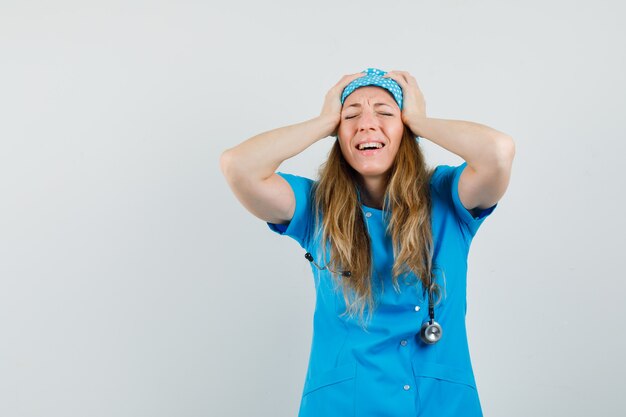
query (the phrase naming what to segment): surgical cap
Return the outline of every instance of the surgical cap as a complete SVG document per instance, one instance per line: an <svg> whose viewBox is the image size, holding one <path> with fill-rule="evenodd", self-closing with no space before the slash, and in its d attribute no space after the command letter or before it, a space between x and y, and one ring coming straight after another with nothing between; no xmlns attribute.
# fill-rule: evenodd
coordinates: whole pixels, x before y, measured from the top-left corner
<svg viewBox="0 0 626 417"><path fill-rule="evenodd" d="M358 88L368 86L370 85L382 87L390 92L399 106L400 110L402 110L403 93L401 88L396 81L390 78L382 78L388 72L373 68L369 68L361 72L368 74L366 75L355 79L344 88L341 98L341 104L343 105L346 97Z"/></svg>

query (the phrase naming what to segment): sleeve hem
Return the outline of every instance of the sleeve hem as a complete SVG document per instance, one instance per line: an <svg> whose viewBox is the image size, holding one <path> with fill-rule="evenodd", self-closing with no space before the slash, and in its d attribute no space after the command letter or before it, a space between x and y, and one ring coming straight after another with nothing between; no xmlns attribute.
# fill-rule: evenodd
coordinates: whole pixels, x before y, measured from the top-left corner
<svg viewBox="0 0 626 417"><path fill-rule="evenodd" d="M293 228L294 219L297 215L299 206L298 205L298 199L293 185L283 172L275 172L288 182L294 194L294 198L295 202L294 212L292 218L287 224L280 224L269 222L267 222L268 227L272 230L282 235L289 235Z"/></svg>
<svg viewBox="0 0 626 417"><path fill-rule="evenodd" d="M293 215L288 224L278 224L266 222L269 229L281 235L289 236L295 239L304 249L308 244L307 209L307 197L305 191L302 186L302 180L306 178L301 178L280 172L275 172L287 181L291 188L295 199L295 205Z"/></svg>
<svg viewBox="0 0 626 417"><path fill-rule="evenodd" d="M463 223L468 227L471 237L475 234L480 225L488 215L492 213L497 206L497 203L490 207L480 211L477 216L473 216L471 212L462 204L458 192L458 185L461 174L467 165L467 162L463 162L456 170L452 183L452 198L455 205Z"/></svg>

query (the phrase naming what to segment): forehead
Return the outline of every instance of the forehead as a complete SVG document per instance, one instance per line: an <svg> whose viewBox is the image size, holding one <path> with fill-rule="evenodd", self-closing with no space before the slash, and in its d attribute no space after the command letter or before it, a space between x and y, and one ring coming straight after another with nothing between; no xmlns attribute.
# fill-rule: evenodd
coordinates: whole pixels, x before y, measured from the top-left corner
<svg viewBox="0 0 626 417"><path fill-rule="evenodd" d="M367 99L374 99L378 101L390 104L396 103L392 95L389 91L381 87L375 86L366 86L364 87L360 87L355 90L348 96L344 102L344 106L354 103L363 101Z"/></svg>

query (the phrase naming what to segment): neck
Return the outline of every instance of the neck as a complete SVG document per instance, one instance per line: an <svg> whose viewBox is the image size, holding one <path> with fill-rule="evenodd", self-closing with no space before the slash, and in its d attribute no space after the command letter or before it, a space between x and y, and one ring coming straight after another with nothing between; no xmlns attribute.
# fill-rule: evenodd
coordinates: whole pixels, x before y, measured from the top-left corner
<svg viewBox="0 0 626 417"><path fill-rule="evenodd" d="M374 177L362 178L360 184L361 200L362 204L372 208L381 209L383 208L384 196L388 182L381 176L378 177Z"/></svg>

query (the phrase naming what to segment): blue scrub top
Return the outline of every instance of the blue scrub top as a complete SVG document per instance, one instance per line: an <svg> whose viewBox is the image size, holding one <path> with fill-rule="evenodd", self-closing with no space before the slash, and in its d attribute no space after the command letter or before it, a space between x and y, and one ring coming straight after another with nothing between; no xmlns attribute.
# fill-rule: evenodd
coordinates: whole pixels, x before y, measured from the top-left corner
<svg viewBox="0 0 626 417"><path fill-rule="evenodd" d="M399 276L400 294L392 287L391 272L393 261L392 240L387 234L382 210L361 205L371 241L374 269L382 278L382 292L377 297L379 301L364 331L357 318L340 317L346 308L341 289L335 291L336 286L328 270L319 270L311 264L316 290L316 302L313 320L313 334L309 362L298 417L351 417L417 416L428 417L472 417L483 416L471 363L465 326L467 259L470 244L480 225L498 204L481 211L474 216L461 203L458 193L458 180L467 163L458 166L438 165L432 175L430 185L432 205L431 215L434 249L434 263L441 269L433 271L442 291L442 300L435 307L435 319L443 327L443 336L435 345L426 345L415 338L422 324L428 320L428 296L423 294L421 283L408 284ZM296 201L294 216L287 225L267 223L271 231L294 238L304 249L312 254L318 265L325 265L327 260L323 259L318 235L313 233L314 221L312 179L278 172L292 187ZM376 279L371 282L375 291L381 291Z"/></svg>

